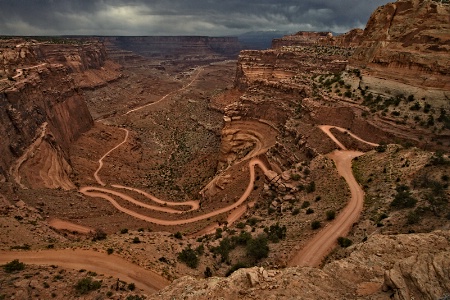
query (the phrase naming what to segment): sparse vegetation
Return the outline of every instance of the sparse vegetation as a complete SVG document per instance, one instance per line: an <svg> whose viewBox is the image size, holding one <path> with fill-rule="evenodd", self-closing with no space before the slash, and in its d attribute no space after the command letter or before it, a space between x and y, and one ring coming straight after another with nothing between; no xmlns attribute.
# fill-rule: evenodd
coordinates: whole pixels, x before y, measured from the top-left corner
<svg viewBox="0 0 450 300"><path fill-rule="evenodd" d="M25 264L21 262L17 259L14 260L4 265L3 268L5 272L10 273L18 271L21 271L25 269Z"/></svg>
<svg viewBox="0 0 450 300"><path fill-rule="evenodd" d="M194 269L197 268L199 261L199 259L195 250L190 247L187 247L180 252L178 256L178 259L184 263L189 267Z"/></svg>
<svg viewBox="0 0 450 300"><path fill-rule="evenodd" d="M321 226L321 222L317 220L313 221L311 224L311 228L314 230L319 229Z"/></svg>
<svg viewBox="0 0 450 300"><path fill-rule="evenodd" d="M101 287L101 283L102 282L93 280L92 277L87 277L80 279L75 286L75 289L78 294L83 295L95 290L99 289Z"/></svg>
<svg viewBox="0 0 450 300"><path fill-rule="evenodd" d="M339 237L337 240L338 244L343 248L346 248L352 245L352 241L349 239L345 237Z"/></svg>

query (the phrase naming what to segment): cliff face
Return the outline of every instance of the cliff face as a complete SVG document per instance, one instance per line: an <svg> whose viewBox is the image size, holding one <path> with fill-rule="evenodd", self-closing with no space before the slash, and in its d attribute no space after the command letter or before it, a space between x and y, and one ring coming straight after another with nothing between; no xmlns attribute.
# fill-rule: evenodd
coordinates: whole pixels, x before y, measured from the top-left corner
<svg viewBox="0 0 450 300"><path fill-rule="evenodd" d="M450 94L450 4L429 0L401 0L388 4L377 9L372 15L363 34L362 42L352 57L351 64L365 69L368 75L394 80L403 84L427 90L436 90L441 92L433 94L434 101L440 101L441 106L445 104L446 99ZM372 85L369 79L368 85L370 89ZM407 86L403 90L408 91Z"/></svg>
<svg viewBox="0 0 450 300"><path fill-rule="evenodd" d="M70 144L93 125L93 121L79 88L96 85L102 74L117 75L114 70L109 70L105 50L99 43L63 45L59 44L16 41L7 40L2 45L1 57L3 74L0 80L0 134L4 137L0 144L0 151L2 155L0 162L0 173L3 180L14 180L23 187L41 188L40 187L69 189L74 187L69 178L71 170L68 150ZM92 72L96 72L94 77Z"/></svg>

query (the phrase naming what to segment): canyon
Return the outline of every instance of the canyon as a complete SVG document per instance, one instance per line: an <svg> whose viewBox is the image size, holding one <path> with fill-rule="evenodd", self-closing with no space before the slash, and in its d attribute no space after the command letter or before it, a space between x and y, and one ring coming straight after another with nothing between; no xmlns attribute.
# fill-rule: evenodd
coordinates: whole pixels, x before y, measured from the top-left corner
<svg viewBox="0 0 450 300"><path fill-rule="evenodd" d="M20 299L31 293L41 298L69 299L80 297L74 287L83 277L102 282L97 290L82 296L88 299L124 299L128 297L202 299L289 299L303 297L310 299L443 299L449 295L449 181L450 115L449 24L450 4L429 0L401 0L380 7L373 13L364 30L356 29L337 37L328 32L300 32L273 40L270 50L241 50L237 38L181 37L105 37L15 38L0 39L0 107L1 158L0 163L0 264L5 264L16 258L26 263L26 270L10 273L0 269L0 297ZM47 279L31 275L37 272L47 275Z"/></svg>

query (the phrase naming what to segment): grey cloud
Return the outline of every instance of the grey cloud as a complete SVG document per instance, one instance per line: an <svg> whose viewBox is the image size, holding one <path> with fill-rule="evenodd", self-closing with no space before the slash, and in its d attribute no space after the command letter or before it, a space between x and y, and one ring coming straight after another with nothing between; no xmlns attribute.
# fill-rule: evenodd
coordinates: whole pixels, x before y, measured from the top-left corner
<svg viewBox="0 0 450 300"><path fill-rule="evenodd" d="M21 35L91 34L108 35L232 35L249 31L274 29L293 32L303 30L322 30L345 31L355 27L364 26L373 10L378 6L385 4L389 0L343 0L339 1L331 0L250 0L244 1L230 0L85 0L0 0L0 34Z"/></svg>

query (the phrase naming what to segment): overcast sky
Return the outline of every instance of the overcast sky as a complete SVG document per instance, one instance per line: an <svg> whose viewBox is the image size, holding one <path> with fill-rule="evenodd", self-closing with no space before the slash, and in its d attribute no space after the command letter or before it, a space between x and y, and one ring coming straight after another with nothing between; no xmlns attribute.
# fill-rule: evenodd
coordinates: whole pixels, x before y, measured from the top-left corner
<svg viewBox="0 0 450 300"><path fill-rule="evenodd" d="M303 31L324 31L345 32L354 27L364 28L369 17L376 7L393 1L383 0L0 0L0 35L207 35L214 36L235 35L249 31L276 30L291 32Z"/></svg>

